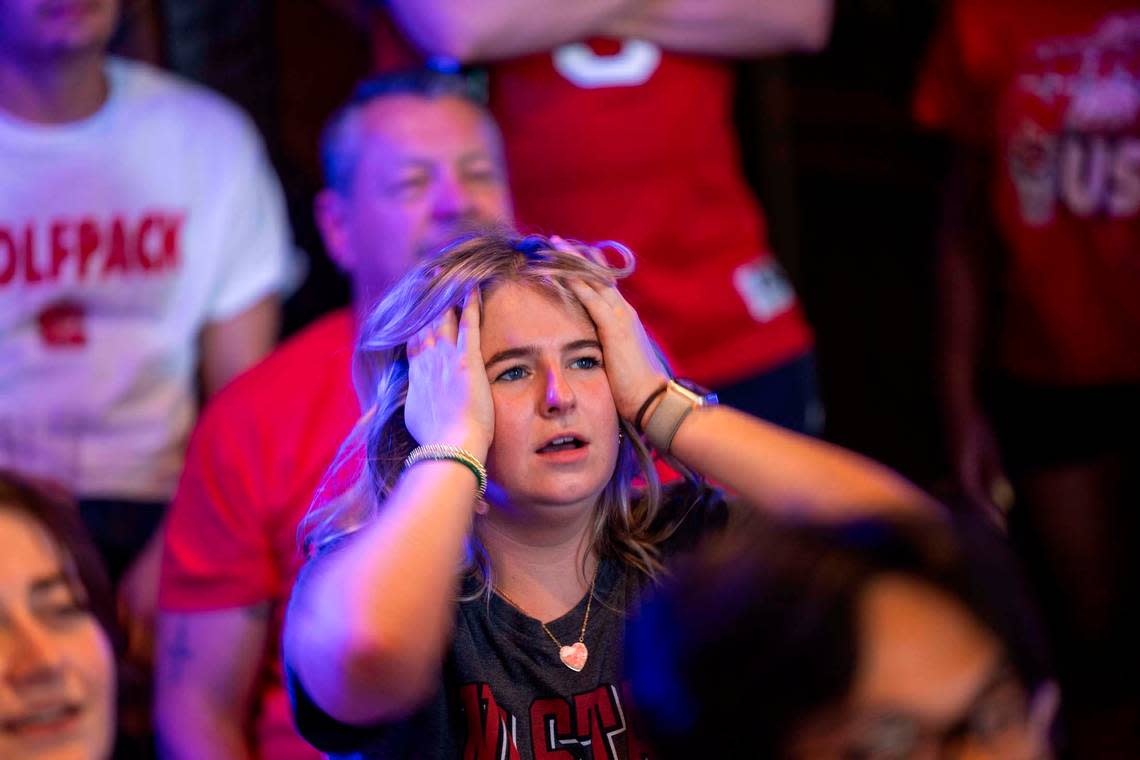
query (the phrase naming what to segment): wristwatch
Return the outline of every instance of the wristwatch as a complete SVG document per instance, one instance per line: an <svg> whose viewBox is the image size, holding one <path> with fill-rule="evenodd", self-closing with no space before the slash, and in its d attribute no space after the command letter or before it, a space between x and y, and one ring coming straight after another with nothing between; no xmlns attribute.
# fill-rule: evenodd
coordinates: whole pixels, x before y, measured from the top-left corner
<svg viewBox="0 0 1140 760"><path fill-rule="evenodd" d="M668 453L675 435L685 418L696 409L719 404L716 394L688 380L677 378L668 382L660 401L645 426L645 436L649 443L660 452Z"/></svg>

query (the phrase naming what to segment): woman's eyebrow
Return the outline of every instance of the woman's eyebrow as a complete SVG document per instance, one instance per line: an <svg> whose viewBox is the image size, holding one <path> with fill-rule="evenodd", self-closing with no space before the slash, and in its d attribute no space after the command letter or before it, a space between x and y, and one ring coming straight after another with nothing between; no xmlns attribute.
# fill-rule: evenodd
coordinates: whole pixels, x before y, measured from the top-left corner
<svg viewBox="0 0 1140 760"><path fill-rule="evenodd" d="M520 358L528 358L537 355L539 349L535 346L521 346L503 350L496 353L484 364L487 368L499 362Z"/></svg>
<svg viewBox="0 0 1140 760"><path fill-rule="evenodd" d="M540 352L538 346L529 345L505 349L496 353L484 364L487 368L495 364L507 360L523 358L532 358ZM565 353L586 349L602 350L602 346L598 340L590 338L574 340L563 345L561 351Z"/></svg>
<svg viewBox="0 0 1140 760"><path fill-rule="evenodd" d="M588 348L599 350L603 350L599 340L592 339L581 339L570 342L564 345L562 351L566 353Z"/></svg>

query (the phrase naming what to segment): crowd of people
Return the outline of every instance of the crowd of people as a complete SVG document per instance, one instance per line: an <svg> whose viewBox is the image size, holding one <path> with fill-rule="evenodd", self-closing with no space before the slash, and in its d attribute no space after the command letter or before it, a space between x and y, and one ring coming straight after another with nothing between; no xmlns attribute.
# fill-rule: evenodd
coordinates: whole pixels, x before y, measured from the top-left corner
<svg viewBox="0 0 1140 760"><path fill-rule="evenodd" d="M767 237L765 214L745 179L732 113L737 59L822 50L835 13L831 0L328 1L370 35L374 67L326 123L318 147L325 186L311 200L324 251L350 283L351 301L278 344L283 302L305 276L283 191L257 120L202 84L108 51L122 17L176 25L218 3L93 1L0 0L0 756L18 758L697 758L1135 757L1140 751L1140 671L1129 604L1137 589L1136 430L1140 414L1140 14L1126 1L947 1L914 94L915 121L958 142L939 239L939 375L949 462L960 498L947 507L888 467L825 441L811 327ZM266 18L258 1L228 21ZM209 55L188 36L170 51Z"/></svg>

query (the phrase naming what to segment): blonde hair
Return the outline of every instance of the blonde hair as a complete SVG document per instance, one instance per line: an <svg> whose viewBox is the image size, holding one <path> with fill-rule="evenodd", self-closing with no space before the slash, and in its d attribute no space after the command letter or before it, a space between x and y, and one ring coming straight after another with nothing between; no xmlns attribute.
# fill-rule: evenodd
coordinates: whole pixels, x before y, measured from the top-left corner
<svg viewBox="0 0 1140 760"><path fill-rule="evenodd" d="M399 480L404 460L418 444L404 425L404 407L408 386L407 341L446 310L458 308L467 294L477 289L484 298L500 283L513 282L534 288L568 306L585 310L566 284L575 277L596 284L608 284L633 272L633 256L627 248L611 241L594 246L536 236L521 237L508 231L477 232L460 238L406 274L375 307L361 329L356 348L354 374L363 415L341 451L300 528L304 549L311 559L374 520ZM614 471L599 497L592 526L591 545L599 557L611 557L652 578L661 570L657 546L672 532L672 526L658 526L662 490L650 451L629 423L621 419L622 438ZM465 570L480 580L476 596L491 588L491 566L476 536L469 541ZM330 495L328 486L337 470L355 460L358 471L345 492ZM607 260L606 250L622 259L616 267Z"/></svg>

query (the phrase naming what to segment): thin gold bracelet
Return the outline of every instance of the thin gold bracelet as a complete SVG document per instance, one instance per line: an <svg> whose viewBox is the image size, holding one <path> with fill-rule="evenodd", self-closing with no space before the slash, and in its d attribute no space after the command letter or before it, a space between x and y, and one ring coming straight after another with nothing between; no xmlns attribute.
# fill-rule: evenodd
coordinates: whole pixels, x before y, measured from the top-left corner
<svg viewBox="0 0 1140 760"><path fill-rule="evenodd" d="M470 452L460 447L443 444L427 444L418 447L412 451L406 459L403 467L405 471L419 462L445 460L455 461L467 467L476 476L477 484L476 499L480 500L484 497L487 486L487 472L482 463Z"/></svg>

